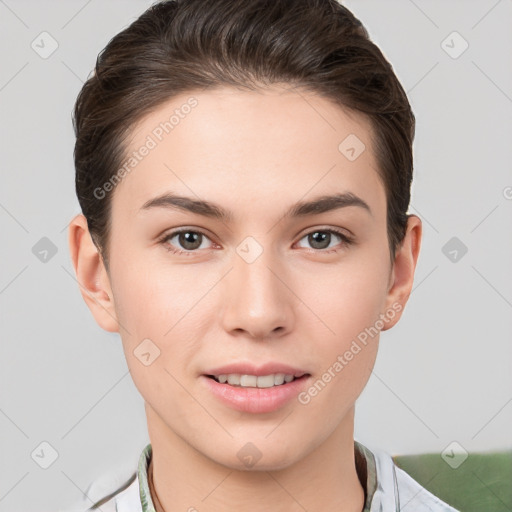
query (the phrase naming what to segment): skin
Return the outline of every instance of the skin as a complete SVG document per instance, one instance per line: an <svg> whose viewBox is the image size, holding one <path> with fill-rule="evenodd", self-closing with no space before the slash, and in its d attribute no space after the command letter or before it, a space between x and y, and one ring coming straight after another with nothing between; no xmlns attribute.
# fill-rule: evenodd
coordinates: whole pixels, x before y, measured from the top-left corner
<svg viewBox="0 0 512 512"><path fill-rule="evenodd" d="M396 315L381 328L390 329L399 319L411 291L421 238L421 220L411 214L404 240L391 263L387 238L385 189L377 173L369 121L309 92L275 86L254 92L223 88L184 94L171 99L135 126L129 150L137 150L156 126L193 95L199 103L116 187L112 197L112 230L109 248L110 266L108 273L90 237L85 218L78 214L69 225L69 242L72 259L83 297L100 327L110 332L119 332L132 378L145 401L149 436L152 444L155 490L165 510L230 511L234 510L297 511L362 511L365 495L354 467L354 404L369 379L378 350L378 335L373 337L323 389L305 405L294 399L272 413L256 414L237 411L221 403L203 385L201 375L213 367L235 361L263 362L278 361L310 372L309 385L318 379L367 327L374 326L379 316L394 308ZM140 211L142 204L165 191L212 201L231 211L234 219L227 222L168 207ZM299 218L281 218L292 204L336 192L351 192L365 201L372 211L353 205ZM177 236L162 243L158 237L183 226L206 234L187 255L170 253L165 246L188 250ZM355 161L349 161L337 148L349 134L356 134L367 148ZM248 235L256 239L264 252L250 264L238 255L237 248ZM161 354L147 367L132 352L148 337L160 350ZM353 235L354 243L347 245L334 234L322 245L306 235L331 228ZM257 464L249 470L236 454L249 441L263 454Z"/></svg>

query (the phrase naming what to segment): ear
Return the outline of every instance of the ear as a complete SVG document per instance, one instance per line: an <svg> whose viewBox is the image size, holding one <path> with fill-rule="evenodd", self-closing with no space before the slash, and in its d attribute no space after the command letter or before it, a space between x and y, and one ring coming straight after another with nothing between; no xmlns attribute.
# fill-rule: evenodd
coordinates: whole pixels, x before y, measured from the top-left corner
<svg viewBox="0 0 512 512"><path fill-rule="evenodd" d="M422 227L421 219L415 215L410 214L408 218L405 237L395 256L394 261L390 275L389 286L386 301L386 312L394 311L393 317L389 320L389 315L386 315L388 320L382 330L387 330L394 326L400 318L411 293L417 261L421 245Z"/></svg>
<svg viewBox="0 0 512 512"><path fill-rule="evenodd" d="M102 258L90 235L86 218L82 213L73 218L69 226L68 235L68 242L73 265L82 296L99 326L110 332L119 332L119 326L115 310L112 291L109 278Z"/></svg>

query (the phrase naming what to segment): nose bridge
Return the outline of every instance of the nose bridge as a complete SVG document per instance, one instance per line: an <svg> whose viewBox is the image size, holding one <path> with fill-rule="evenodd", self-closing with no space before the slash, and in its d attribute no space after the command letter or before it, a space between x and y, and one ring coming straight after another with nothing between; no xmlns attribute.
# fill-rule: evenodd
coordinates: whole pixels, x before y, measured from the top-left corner
<svg viewBox="0 0 512 512"><path fill-rule="evenodd" d="M292 318L291 300L292 295L282 281L286 282L282 265L275 256L271 248L265 248L252 237L248 237L238 246L234 257L232 270L227 278L225 293L226 297L224 308L224 328L229 331L242 330L257 338L271 337L273 332L283 332L289 329Z"/></svg>

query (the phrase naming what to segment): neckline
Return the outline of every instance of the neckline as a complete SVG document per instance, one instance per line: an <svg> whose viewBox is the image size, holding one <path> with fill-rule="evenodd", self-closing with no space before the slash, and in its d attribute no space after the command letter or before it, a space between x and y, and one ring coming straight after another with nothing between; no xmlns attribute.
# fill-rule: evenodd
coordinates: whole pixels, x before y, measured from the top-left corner
<svg viewBox="0 0 512 512"><path fill-rule="evenodd" d="M377 488L377 484L376 465L374 455L367 447L355 440L354 441L354 450L356 471L360 482L363 488L365 497L364 506L362 512L370 512L373 497ZM152 446L150 442L144 449L140 457L138 467L139 485L139 489L142 507L143 512L165 512L156 494L153 483Z"/></svg>

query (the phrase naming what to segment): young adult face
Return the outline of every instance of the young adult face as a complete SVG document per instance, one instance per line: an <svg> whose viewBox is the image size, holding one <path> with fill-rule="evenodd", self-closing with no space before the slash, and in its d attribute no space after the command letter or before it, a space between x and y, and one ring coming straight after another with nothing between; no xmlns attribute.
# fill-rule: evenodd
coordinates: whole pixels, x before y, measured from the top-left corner
<svg viewBox="0 0 512 512"><path fill-rule="evenodd" d="M176 96L144 118L133 131L127 155L146 153L113 190L109 275L105 271L82 216L75 217L70 232L71 253L84 296L99 325L108 331L119 331L133 381L145 400L150 430L170 443L184 442L208 459L233 468L244 468L243 449L259 458L255 469L283 468L300 460L340 431L352 436L354 404L371 374L378 348L378 330L386 330L397 322L411 289L422 229L418 217L410 217L407 234L393 264L390 260L386 221L386 196L373 151L369 121L309 92L273 87L255 93L225 88ZM261 390L260 400L243 396L258 391L214 383L207 375L214 373L264 374L307 374L293 383ZM143 206L165 193L213 204L230 215L222 218L203 213L219 211L203 207L194 212L171 206ZM359 199L331 209L304 209L301 215L288 214L295 205L338 194ZM167 133L161 127L178 108L179 119ZM228 364L248 365L246 369L216 370ZM192 96L196 101L194 108L182 108ZM319 379L326 385L308 392ZM234 390L230 401L219 396ZM177 229L185 229L188 234L175 235Z"/></svg>

